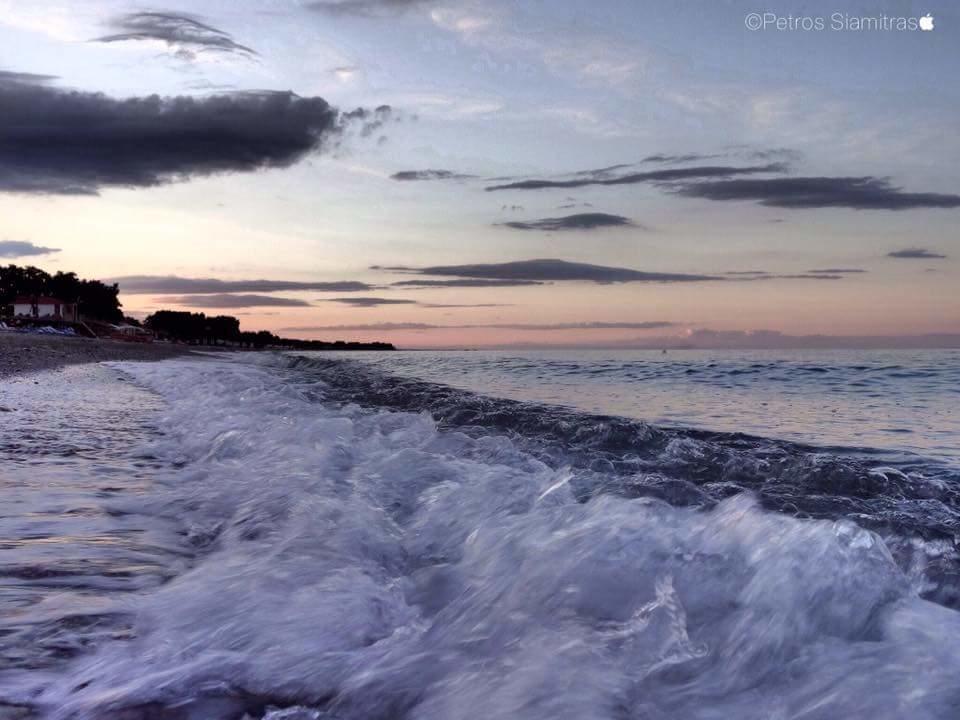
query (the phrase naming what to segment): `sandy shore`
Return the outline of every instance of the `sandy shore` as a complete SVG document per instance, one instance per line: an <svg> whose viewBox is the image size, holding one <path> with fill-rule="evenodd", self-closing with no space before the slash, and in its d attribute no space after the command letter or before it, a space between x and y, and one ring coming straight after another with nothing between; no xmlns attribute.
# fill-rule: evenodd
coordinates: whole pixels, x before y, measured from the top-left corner
<svg viewBox="0 0 960 720"><path fill-rule="evenodd" d="M0 332L0 378L36 371L52 369L73 364L111 360L156 360L188 354L189 348L166 344L146 344L94 339L39 335L10 332Z"/></svg>

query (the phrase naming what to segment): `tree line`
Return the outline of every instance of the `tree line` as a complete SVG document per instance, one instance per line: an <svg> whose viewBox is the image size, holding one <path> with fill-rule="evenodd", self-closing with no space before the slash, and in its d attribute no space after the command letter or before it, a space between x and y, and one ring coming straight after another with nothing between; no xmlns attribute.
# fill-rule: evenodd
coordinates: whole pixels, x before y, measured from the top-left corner
<svg viewBox="0 0 960 720"><path fill-rule="evenodd" d="M258 349L273 347L304 349L393 350L393 344L380 342L365 343L338 341L333 342L284 338L267 331L240 331L240 321L235 317L226 315L208 316L201 312L158 310L144 319L144 326L156 333L160 338L199 345L227 345Z"/></svg>
<svg viewBox="0 0 960 720"><path fill-rule="evenodd" d="M16 297L21 295L54 297L68 303L78 303L78 312L84 317L105 322L116 323L124 320L118 295L120 290L116 284L109 285L97 280L79 279L76 273L59 271L53 275L33 266L22 267L11 264L6 266L0 266L0 307L5 307L14 303Z"/></svg>
<svg viewBox="0 0 960 720"><path fill-rule="evenodd" d="M119 298L118 284L106 284L100 281L81 279L74 273L60 271L53 275L33 266L23 267L11 264L0 268L0 316L4 309L13 305L17 296L50 296L65 302L78 303L78 311L81 318L96 327L95 322L116 324L124 322L130 324L141 325L136 319L124 316ZM362 349L383 350L394 349L393 344L380 342L364 343L337 341L333 342L282 338L268 331L241 331L239 318L226 315L208 316L201 312L159 310L148 316L142 324L164 339L198 345L227 345L250 348L280 347L298 349Z"/></svg>

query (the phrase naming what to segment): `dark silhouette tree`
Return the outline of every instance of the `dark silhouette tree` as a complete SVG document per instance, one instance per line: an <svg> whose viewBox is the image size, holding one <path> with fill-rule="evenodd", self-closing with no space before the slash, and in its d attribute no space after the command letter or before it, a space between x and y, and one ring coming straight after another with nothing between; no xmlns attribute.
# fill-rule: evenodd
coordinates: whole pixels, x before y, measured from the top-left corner
<svg viewBox="0 0 960 720"><path fill-rule="evenodd" d="M227 315L207 316L201 312L159 310L147 317L142 324L162 338L193 344L230 345L256 349L275 348L311 350L393 350L393 345L385 343L336 342L282 338L268 331L241 331L239 318ZM123 316L118 286L80 278L73 272L57 272L54 276L34 266L23 267L12 264L0 267L0 311L13 304L17 296L53 296L65 302L78 302L81 318L109 323L124 323L140 325L135 319Z"/></svg>
<svg viewBox="0 0 960 720"><path fill-rule="evenodd" d="M11 264L0 268L0 305L6 306L12 304L18 295L39 296L43 295L55 297L65 302L77 303L80 316L84 318L114 323L123 319L119 297L119 289L116 284L108 285L99 281L81 279L74 273L58 272L53 276L38 268L32 266L22 267Z"/></svg>

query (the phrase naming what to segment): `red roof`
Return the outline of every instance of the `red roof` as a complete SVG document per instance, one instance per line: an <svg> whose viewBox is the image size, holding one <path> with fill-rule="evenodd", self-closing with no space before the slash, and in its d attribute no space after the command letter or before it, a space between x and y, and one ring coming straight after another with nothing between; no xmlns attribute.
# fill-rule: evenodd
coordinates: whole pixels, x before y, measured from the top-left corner
<svg viewBox="0 0 960 720"><path fill-rule="evenodd" d="M23 295L15 297L15 304L32 304L45 305L58 304L62 305L69 304L59 299L47 296L34 296Z"/></svg>

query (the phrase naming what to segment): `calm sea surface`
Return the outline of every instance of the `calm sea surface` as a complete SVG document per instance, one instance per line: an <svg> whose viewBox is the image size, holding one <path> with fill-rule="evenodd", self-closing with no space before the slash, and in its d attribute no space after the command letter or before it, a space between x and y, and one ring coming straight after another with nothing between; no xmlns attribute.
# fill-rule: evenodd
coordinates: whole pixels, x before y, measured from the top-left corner
<svg viewBox="0 0 960 720"><path fill-rule="evenodd" d="M960 350L904 351L670 351L664 354L659 351L536 351L403 352L388 354L364 354L360 359L384 372L429 380L500 397L565 406L587 412L630 417L656 424L772 436L820 445L860 447L917 453L960 464Z"/></svg>

